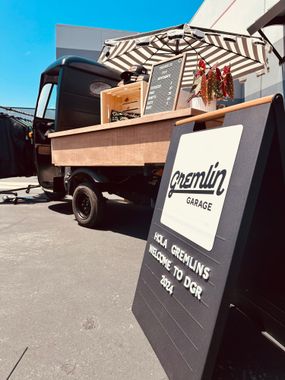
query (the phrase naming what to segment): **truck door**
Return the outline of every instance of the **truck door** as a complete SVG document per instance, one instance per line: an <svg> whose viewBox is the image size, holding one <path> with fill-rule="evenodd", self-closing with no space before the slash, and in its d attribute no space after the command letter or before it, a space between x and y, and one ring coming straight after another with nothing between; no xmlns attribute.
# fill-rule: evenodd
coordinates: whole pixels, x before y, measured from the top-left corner
<svg viewBox="0 0 285 380"><path fill-rule="evenodd" d="M48 133L55 130L55 115L57 92L57 83L45 82L42 87L38 99L34 121L34 133L35 155L35 160L38 179L41 186L48 191L61 191L63 190L62 169L54 166L51 161L51 145L50 140L48 137ZM55 185L61 183L62 185L60 189L55 189Z"/></svg>

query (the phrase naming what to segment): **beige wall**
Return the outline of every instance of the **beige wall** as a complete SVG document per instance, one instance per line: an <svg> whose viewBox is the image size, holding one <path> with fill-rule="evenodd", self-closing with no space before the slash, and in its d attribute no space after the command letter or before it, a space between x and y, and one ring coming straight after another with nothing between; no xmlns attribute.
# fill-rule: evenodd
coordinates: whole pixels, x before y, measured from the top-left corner
<svg viewBox="0 0 285 380"><path fill-rule="evenodd" d="M279 1L277 0L220 0L216 1L210 0L205 0L190 22L193 26L198 26L225 31L243 34L248 34L247 29L255 20L267 11L271 7ZM245 95L246 99L250 99L275 93L283 93L283 78L282 69L279 65L277 58L272 53L268 57L268 62L269 70L265 75L258 77L254 74L248 76L245 86ZM274 26L264 29L265 33L281 54L283 54L284 48L284 30L283 26Z"/></svg>
<svg viewBox="0 0 285 380"><path fill-rule="evenodd" d="M220 0L216 1L210 0L204 0L201 6L194 16L191 21L192 24L225 31L231 31L235 33L247 33L247 27L250 25L268 9L278 2L278 0Z"/></svg>

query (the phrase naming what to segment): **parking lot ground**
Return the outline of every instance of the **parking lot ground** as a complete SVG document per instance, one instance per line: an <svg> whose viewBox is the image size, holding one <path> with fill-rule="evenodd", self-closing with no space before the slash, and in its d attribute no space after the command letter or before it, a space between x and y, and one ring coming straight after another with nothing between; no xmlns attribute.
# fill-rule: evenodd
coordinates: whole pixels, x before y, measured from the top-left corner
<svg viewBox="0 0 285 380"><path fill-rule="evenodd" d="M136 206L119 199L112 199L107 202L106 219L105 226L99 230L82 228L78 225L73 216L70 199L59 202L47 202L40 188L30 190L30 195L21 190L18 195L23 195L26 199L19 200L18 204L3 203L0 194L0 298L1 302L0 315L0 379L24 380L32 379L125 380L166 380L166 375L132 313L131 308L152 214L151 210L142 206ZM0 190L15 188L27 184L36 184L35 178L0 179Z"/></svg>

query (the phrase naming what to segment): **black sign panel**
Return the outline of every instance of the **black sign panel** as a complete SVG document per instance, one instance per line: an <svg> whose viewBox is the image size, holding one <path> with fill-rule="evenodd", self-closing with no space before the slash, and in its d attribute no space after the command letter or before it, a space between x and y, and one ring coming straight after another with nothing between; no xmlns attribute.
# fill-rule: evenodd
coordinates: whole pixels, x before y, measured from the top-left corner
<svg viewBox="0 0 285 380"><path fill-rule="evenodd" d="M212 373L227 317L230 303L236 301L235 287L244 252L248 250L247 243L252 228L251 221L259 213L256 207L267 163L268 155L273 147L273 135L282 128L282 118L284 114L282 98L278 96L273 102L225 114L224 127L211 130L193 132L193 124L177 128L173 134L144 256L133 305L133 311L170 379L179 380L191 380L210 379Z"/></svg>
<svg viewBox="0 0 285 380"><path fill-rule="evenodd" d="M182 77L181 73L184 67L185 56L181 55L162 62L158 64L154 65L152 71L147 93L146 98L144 110L144 115L156 113L165 111L169 111L174 110L176 105L178 93L180 88L180 84Z"/></svg>

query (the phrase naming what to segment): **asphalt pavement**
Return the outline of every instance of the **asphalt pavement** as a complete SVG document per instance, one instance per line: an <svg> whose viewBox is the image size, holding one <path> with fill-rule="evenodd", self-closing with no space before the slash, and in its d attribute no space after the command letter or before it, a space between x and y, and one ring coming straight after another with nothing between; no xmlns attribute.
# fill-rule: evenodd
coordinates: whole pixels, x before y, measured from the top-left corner
<svg viewBox="0 0 285 380"><path fill-rule="evenodd" d="M70 198L60 202L47 201L40 188L34 188L27 194L23 190L17 192L20 197L15 205L13 196L3 197L0 193L0 298L1 302L0 315L0 379L24 380L31 379L126 380L167 380L166 376L152 349L132 313L131 308L150 224L152 213L149 208L134 205L113 197L108 201L104 228L99 230L82 228L78 225L73 216ZM0 191L37 184L36 178L16 178L0 180Z"/></svg>

